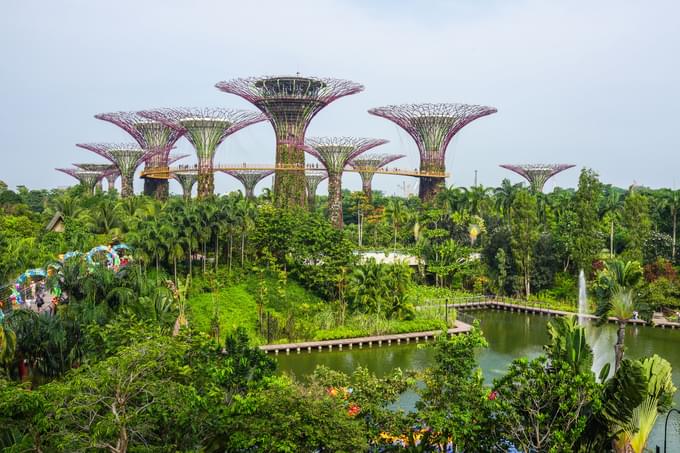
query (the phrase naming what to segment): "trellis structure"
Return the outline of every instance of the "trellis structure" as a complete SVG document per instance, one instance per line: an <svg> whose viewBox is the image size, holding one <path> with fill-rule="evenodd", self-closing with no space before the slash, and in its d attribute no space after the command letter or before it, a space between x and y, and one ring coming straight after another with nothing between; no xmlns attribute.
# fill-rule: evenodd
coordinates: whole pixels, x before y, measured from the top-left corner
<svg viewBox="0 0 680 453"><path fill-rule="evenodd" d="M106 173L105 172L104 177L107 181L107 189L110 193L111 192L115 190L115 183L116 179L120 176L120 171L114 165L114 168Z"/></svg>
<svg viewBox="0 0 680 453"><path fill-rule="evenodd" d="M76 168L56 168L56 170L62 172L71 176L77 179L80 183L86 190L88 194L92 194L96 185L100 180L102 176L102 171L89 171Z"/></svg>
<svg viewBox="0 0 680 453"><path fill-rule="evenodd" d="M305 172L306 185L307 201L307 206L310 211L314 211L316 203L316 195L317 189L320 183L328 177L328 173L324 170L309 170Z"/></svg>
<svg viewBox="0 0 680 453"><path fill-rule="evenodd" d="M109 122L118 126L127 132L147 154L145 165L149 168L166 168L169 164L169 153L179 139L183 135L182 131L170 127L158 121L148 119L135 112L120 112L96 114L95 118ZM163 200L168 198L169 191L168 181L162 179L144 178L144 194Z"/></svg>
<svg viewBox="0 0 680 453"><path fill-rule="evenodd" d="M406 156L402 154L370 154L368 155L363 155L354 159L349 163L360 175L362 182L362 189L369 203L372 203L372 180L375 173L381 168L394 161Z"/></svg>
<svg viewBox="0 0 680 453"><path fill-rule="evenodd" d="M256 112L218 108L178 108L143 111L139 113L144 117L158 121L184 135L193 146L196 152L198 161L198 197L202 198L214 195L214 182L213 161L218 146L230 135L249 125L266 120L265 116Z"/></svg>
<svg viewBox="0 0 680 453"><path fill-rule="evenodd" d="M370 109L369 113L390 120L405 130L415 141L420 154L420 171L446 174L445 163L445 155L447 147L451 140L464 126L477 119L498 112L495 108L486 106L454 103L424 103L414 104L393 105ZM445 177L428 177L420 177L419 194L421 200L426 201L430 200L444 187Z"/></svg>
<svg viewBox="0 0 680 453"><path fill-rule="evenodd" d="M171 175L172 178L179 182L182 188L183 192L183 199L187 200L191 199L191 193L194 185L198 179L198 175L194 173L184 173L176 172Z"/></svg>
<svg viewBox="0 0 680 453"><path fill-rule="evenodd" d="M576 166L572 164L520 164L518 165L502 164L498 166L514 172L522 176L529 182L531 189L537 192L542 192L545 184L550 178L563 171Z"/></svg>
<svg viewBox="0 0 680 453"><path fill-rule="evenodd" d="M328 176L328 203L329 219L332 224L339 228L343 227L342 202L342 179L343 169L354 159L368 150L388 142L387 140L381 139L346 137L312 137L305 140L305 151L317 158L326 169Z"/></svg>
<svg viewBox="0 0 680 453"><path fill-rule="evenodd" d="M148 158L149 154L135 144L127 143L122 144L112 143L83 143L75 145L77 146L89 150L103 157L113 163L117 168L121 177L121 197L128 197L134 195L134 191L133 180L136 169Z"/></svg>
<svg viewBox="0 0 680 453"><path fill-rule="evenodd" d="M243 185L245 189L245 194L248 199L255 199L254 191L255 187L260 181L274 173L274 170L251 170L246 169L242 170L228 170L223 172L239 180Z"/></svg>
<svg viewBox="0 0 680 453"><path fill-rule="evenodd" d="M290 165L304 166L305 158L303 149L306 129L313 118L320 110L339 98L361 92L365 88L361 85L347 80L326 78L296 76L271 76L236 79L217 83L216 87L221 91L239 96L252 103L266 115L274 130L276 138L276 166L280 168L276 170L274 186L275 203L280 207L301 206L306 205L304 173L286 170L281 168Z"/></svg>

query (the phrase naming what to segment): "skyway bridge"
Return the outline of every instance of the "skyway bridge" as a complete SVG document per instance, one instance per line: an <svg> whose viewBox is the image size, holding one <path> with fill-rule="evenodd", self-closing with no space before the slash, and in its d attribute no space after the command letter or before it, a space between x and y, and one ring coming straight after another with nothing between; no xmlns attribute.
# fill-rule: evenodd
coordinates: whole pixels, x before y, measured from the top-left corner
<svg viewBox="0 0 680 453"><path fill-rule="evenodd" d="M280 171L322 171L326 169L321 165L309 164L303 166L299 165L285 165L259 164L244 163L240 164L214 164L209 171L216 172L247 170L265 171L269 170ZM343 172L362 173L368 173L396 175L415 177L447 178L449 173L426 171L418 169L405 169L389 167L375 168L351 167L347 166ZM199 165L178 165L180 166L168 167L146 168L142 171L141 176L145 178L158 179L167 179L171 178L173 174L197 174L199 171Z"/></svg>

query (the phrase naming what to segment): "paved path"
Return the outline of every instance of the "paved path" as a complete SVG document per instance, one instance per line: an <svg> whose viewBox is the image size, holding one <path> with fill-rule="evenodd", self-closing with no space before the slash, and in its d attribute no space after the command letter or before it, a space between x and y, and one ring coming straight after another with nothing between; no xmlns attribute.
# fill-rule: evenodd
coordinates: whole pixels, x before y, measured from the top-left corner
<svg viewBox="0 0 680 453"><path fill-rule="evenodd" d="M381 347L383 343L390 345L395 342L399 345L402 341L408 343L412 340L416 342L422 339L426 341L435 337L441 334L441 330L432 330L434 331L404 333L352 338L333 340L316 341L284 344L271 344L260 346L260 349L266 352L272 352L276 354L283 352L290 353L292 350L298 353L302 351L310 352L314 350L320 351L325 348L331 350L335 347L341 350L345 347L352 349L355 345L361 348L365 345L371 347L374 343ZM455 327L448 330L448 335L454 335L469 332L473 326L457 320Z"/></svg>

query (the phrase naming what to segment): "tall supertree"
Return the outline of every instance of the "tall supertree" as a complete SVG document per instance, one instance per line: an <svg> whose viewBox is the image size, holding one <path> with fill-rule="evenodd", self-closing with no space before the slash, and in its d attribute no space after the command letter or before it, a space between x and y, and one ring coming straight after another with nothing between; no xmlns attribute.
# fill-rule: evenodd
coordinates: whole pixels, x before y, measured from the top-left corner
<svg viewBox="0 0 680 453"><path fill-rule="evenodd" d="M402 154L372 154L368 155L363 155L354 159L350 163L351 167L360 174L362 181L362 189L369 203L372 203L372 180L375 173L381 168L394 161L406 156Z"/></svg>
<svg viewBox="0 0 680 453"><path fill-rule="evenodd" d="M194 185L198 179L198 175L194 173L175 172L170 176L180 183L183 191L183 198L188 201L191 197L191 193Z"/></svg>
<svg viewBox="0 0 680 453"><path fill-rule="evenodd" d="M542 192L545 184L547 180L559 173L575 166L572 164L522 164L518 165L502 164L500 167L510 170L522 176L529 182L531 189L537 192Z"/></svg>
<svg viewBox="0 0 680 453"><path fill-rule="evenodd" d="M130 134L143 150L147 152L146 167L148 169L169 167L169 153L184 132L167 126L159 121L151 120L142 116L137 112L112 112L95 115L95 118L115 124ZM167 199L169 191L167 179L148 177L144 179L144 194L160 199Z"/></svg>
<svg viewBox="0 0 680 453"><path fill-rule="evenodd" d="M248 199L255 199L254 190L259 182L268 176L274 173L274 170L261 170L239 169L237 170L223 170L223 172L232 176L240 181L243 185L245 189L245 194Z"/></svg>
<svg viewBox="0 0 680 453"><path fill-rule="evenodd" d="M306 129L311 121L318 112L336 99L363 91L362 85L346 80L296 76L272 76L236 79L217 83L216 87L224 92L237 95L252 103L266 115L274 130L276 138L276 172L274 186L275 203L281 207L306 205L304 168L305 158L303 149Z"/></svg>
<svg viewBox="0 0 680 453"><path fill-rule="evenodd" d="M198 197L202 198L212 195L214 191L214 182L213 161L217 148L228 136L249 125L266 120L265 116L256 112L217 108L180 108L143 111L139 113L147 118L159 121L185 135L196 151L198 162Z"/></svg>
<svg viewBox="0 0 680 453"><path fill-rule="evenodd" d="M148 158L149 154L135 144L95 143L86 143L84 144L77 144L76 146L89 150L103 157L113 163L117 168L121 176L121 197L127 197L134 195L133 182L135 170Z"/></svg>
<svg viewBox="0 0 680 453"><path fill-rule="evenodd" d="M306 185L307 201L307 206L310 211L314 211L316 202L316 192L319 184L328 177L328 173L324 170L305 170Z"/></svg>
<svg viewBox="0 0 680 453"><path fill-rule="evenodd" d="M76 168L56 168L56 170L64 173L76 178L85 189L88 194L93 194L95 186L102 176L102 171L91 171L83 170Z"/></svg>
<svg viewBox="0 0 680 453"><path fill-rule="evenodd" d="M342 202L342 186L341 181L344 168L354 159L368 150L388 142L387 140L381 139L346 137L313 137L305 140L305 151L317 158L326 169L328 174L328 201L329 219L333 225L339 228L343 227Z"/></svg>
<svg viewBox="0 0 680 453"><path fill-rule="evenodd" d="M388 119L401 127L415 140L420 154L420 171L424 174L420 178L419 195L422 201L431 200L444 185L446 172L445 163L445 155L448 144L457 132L474 120L498 112L495 108L486 106L452 103L434 103L394 105L370 109L368 113Z"/></svg>
<svg viewBox="0 0 680 453"><path fill-rule="evenodd" d="M109 172L110 172L116 168L113 164L104 164L82 163L74 163L73 165L81 170L90 171L100 172L101 175L95 186L97 189L101 190L102 180L108 176Z"/></svg>

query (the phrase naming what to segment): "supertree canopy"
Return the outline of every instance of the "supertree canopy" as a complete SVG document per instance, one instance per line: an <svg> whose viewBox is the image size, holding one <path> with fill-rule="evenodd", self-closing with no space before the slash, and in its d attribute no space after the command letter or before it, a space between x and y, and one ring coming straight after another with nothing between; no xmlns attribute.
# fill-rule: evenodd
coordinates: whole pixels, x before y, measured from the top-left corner
<svg viewBox="0 0 680 453"><path fill-rule="evenodd" d="M307 170L305 173L306 182L307 202L309 210L312 211L315 209L316 199L316 192L319 184L328 177L328 173L324 170Z"/></svg>
<svg viewBox="0 0 680 453"><path fill-rule="evenodd" d="M498 112L495 108L486 106L452 103L434 103L394 105L370 109L368 113L388 119L401 127L415 140L420 154L420 171L425 174L420 177L419 196L423 201L432 199L444 185L445 175L445 155L448 144L457 132L471 122L477 119Z"/></svg>
<svg viewBox="0 0 680 453"><path fill-rule="evenodd" d="M522 164L518 165L502 164L500 167L510 170L524 177L529 182L531 189L537 192L542 192L545 184L547 180L559 173L575 166L572 164Z"/></svg>
<svg viewBox="0 0 680 453"><path fill-rule="evenodd" d="M115 165L111 164L105 164L83 163L74 163L73 165L78 168L82 170L99 172L101 173L100 177L95 186L99 189L101 189L101 180L108 177L110 173L115 170ZM111 182L107 179L107 182ZM109 188L112 186L109 184Z"/></svg>
<svg viewBox="0 0 680 453"><path fill-rule="evenodd" d="M189 173L175 172L170 176L180 183L183 191L183 196L185 200L189 200L191 197L192 188L198 179L198 175L194 173Z"/></svg>
<svg viewBox="0 0 680 453"><path fill-rule="evenodd" d="M328 202L329 218L332 224L339 228L343 227L342 204L342 189L341 182L343 170L351 160L370 149L388 142L389 141L381 139L346 137L314 137L305 140L305 150L318 159L327 170L329 180L328 185Z"/></svg>
<svg viewBox="0 0 680 453"><path fill-rule="evenodd" d="M80 184L86 189L89 194L92 194L95 186L102 177L103 172L99 171L92 171L84 170L76 168L56 168L56 170L62 172L71 176L79 180Z"/></svg>
<svg viewBox="0 0 680 453"><path fill-rule="evenodd" d="M377 170L394 161L406 156L402 154L371 154L369 155L363 155L352 160L349 164L359 173L362 180L362 189L370 204L372 200L372 179Z"/></svg>
<svg viewBox="0 0 680 453"><path fill-rule="evenodd" d="M180 108L176 109L164 109L139 112L142 116L154 120L159 121L185 135L188 140L193 146L196 152L198 160L198 196L202 198L212 195L214 191L213 159L217 148L226 137L249 125L266 120L264 116L255 112L239 110L216 108Z"/></svg>
<svg viewBox="0 0 680 453"><path fill-rule="evenodd" d="M363 91L362 85L346 80L326 78L306 77L297 76L271 76L236 79L217 83L216 87L222 91L237 95L252 103L266 115L274 130L276 138L276 172L274 186L275 203L279 206L305 206L305 177L303 172L305 160L303 149L306 129L313 118L319 111L338 98Z"/></svg>
<svg viewBox="0 0 680 453"><path fill-rule="evenodd" d="M246 169L240 170L224 170L224 173L228 174L239 180L243 185L245 189L245 194L247 198L252 199L254 198L254 189L259 182L268 176L274 173L274 170L252 170Z"/></svg>
<svg viewBox="0 0 680 453"><path fill-rule="evenodd" d="M95 118L110 122L120 127L131 135L143 150L147 152L149 157L146 161L146 168L165 168L169 166L168 158L171 150L182 135L182 131L172 128L158 121L148 119L135 112L114 112L95 115ZM156 178L145 178L144 185L144 194L165 200L168 196L168 180Z"/></svg>
<svg viewBox="0 0 680 453"><path fill-rule="evenodd" d="M136 170L150 153L145 151L135 144L125 143L127 144L103 143L87 143L85 144L77 144L76 146L89 150L105 158L113 163L117 168L121 176L121 196L125 197L134 195L133 182L134 174Z"/></svg>

